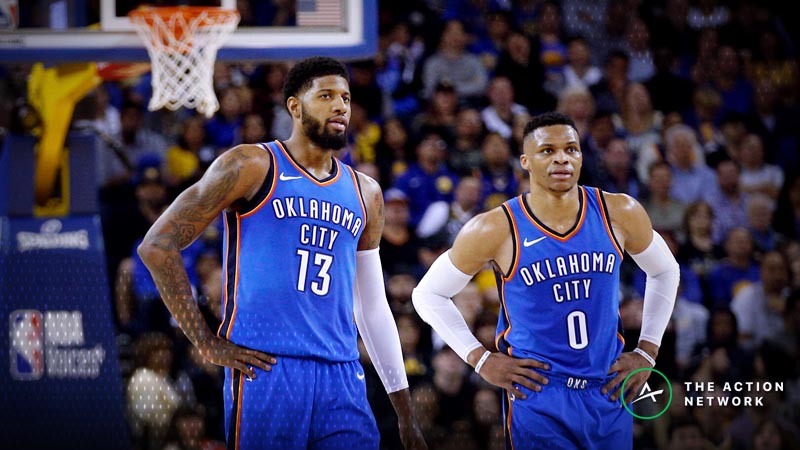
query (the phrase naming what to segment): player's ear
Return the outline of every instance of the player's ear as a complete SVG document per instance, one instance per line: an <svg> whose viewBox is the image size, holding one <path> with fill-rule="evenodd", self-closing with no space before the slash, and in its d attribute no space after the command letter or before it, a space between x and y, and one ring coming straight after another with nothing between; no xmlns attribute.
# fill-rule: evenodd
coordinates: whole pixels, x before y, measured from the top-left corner
<svg viewBox="0 0 800 450"><path fill-rule="evenodd" d="M301 106L300 102L296 96L290 96L286 101L286 105L287 109L292 117L300 119L301 115Z"/></svg>
<svg viewBox="0 0 800 450"><path fill-rule="evenodd" d="M526 170L526 171L529 170L528 164L528 160L527 155L525 155L524 153L520 155L520 161L522 168Z"/></svg>

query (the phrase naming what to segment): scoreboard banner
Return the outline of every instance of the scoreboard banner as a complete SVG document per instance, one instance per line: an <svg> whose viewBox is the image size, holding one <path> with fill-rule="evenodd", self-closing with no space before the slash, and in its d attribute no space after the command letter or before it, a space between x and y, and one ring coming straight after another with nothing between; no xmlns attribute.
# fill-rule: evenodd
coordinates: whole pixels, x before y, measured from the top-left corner
<svg viewBox="0 0 800 450"><path fill-rule="evenodd" d="M115 345L111 302L98 215L51 219L0 217L0 370L0 440L2 448L25 449L67 449L84 448L129 449L130 442L124 416L123 390Z"/></svg>

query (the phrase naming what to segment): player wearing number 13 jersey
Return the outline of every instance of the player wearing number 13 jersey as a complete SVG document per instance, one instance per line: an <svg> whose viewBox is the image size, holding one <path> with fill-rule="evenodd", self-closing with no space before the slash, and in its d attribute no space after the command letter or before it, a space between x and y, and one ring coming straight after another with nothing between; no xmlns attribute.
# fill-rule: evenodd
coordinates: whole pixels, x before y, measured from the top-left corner
<svg viewBox="0 0 800 450"><path fill-rule="evenodd" d="M257 450L378 449L380 436L367 399L364 369L360 366L357 337L361 338L397 414L401 440L407 449L425 450L425 444L413 414L397 329L386 298L378 247L383 228L384 213L382 193L376 181L349 168L333 155L347 143L347 129L351 113L348 69L340 62L326 57L310 57L295 64L287 75L284 87L285 104L293 122L292 134L286 141L233 147L218 157L199 181L182 192L148 232L138 251L155 280L164 301L185 334L208 361L226 367L224 391L226 437L229 450ZM192 295L179 253L222 213L225 227L222 322L215 335L208 327Z"/></svg>
<svg viewBox="0 0 800 450"><path fill-rule="evenodd" d="M272 170L257 206L248 211L225 213L226 244L224 250L224 319L219 332L232 341L251 348L269 349L275 355L312 358L341 362L358 360L358 349L353 344L356 340L357 330L353 318L352 295L355 279L357 245L365 225L366 216L357 176L350 167L334 159L333 172L326 178L318 181L295 162L279 141L262 145L272 160Z"/></svg>
<svg viewBox="0 0 800 450"><path fill-rule="evenodd" d="M525 127L520 165L528 172L530 191L470 220L460 231L451 249L436 260L413 292L413 303L419 314L485 380L504 389L504 423L507 449L632 449L633 417L622 407L641 389L651 372L637 369L652 368L673 306L678 285L679 267L663 239L654 231L646 211L635 199L623 194L611 194L577 184L582 164L579 135L571 118L559 113L547 113L534 117ZM495 270L502 305L496 338L497 353L487 350L472 334L450 299L489 263ZM641 331L637 349L624 353L618 317L621 260L625 251L647 275ZM621 384L630 376L623 392Z"/></svg>

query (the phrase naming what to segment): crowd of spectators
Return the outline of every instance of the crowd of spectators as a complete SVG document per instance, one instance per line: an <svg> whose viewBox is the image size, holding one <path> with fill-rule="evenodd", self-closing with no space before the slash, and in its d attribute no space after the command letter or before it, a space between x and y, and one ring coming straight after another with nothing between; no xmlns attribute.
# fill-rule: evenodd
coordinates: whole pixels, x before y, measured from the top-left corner
<svg viewBox="0 0 800 450"><path fill-rule="evenodd" d="M527 190L528 180L519 163L524 125L533 115L554 109L570 115L578 125L583 153L581 183L632 196L641 202L681 265L681 289L658 359L659 369L672 381L673 405L657 420L636 422L635 449L789 449L800 445L800 96L797 42L781 10L754 0L581 1L577 0L415 0L380 3L378 53L369 60L350 61L352 102L349 145L335 156L379 181L385 193L386 223L380 247L388 296L398 327L417 417L432 449L503 449L501 393L478 377L415 315L410 293L426 269L451 243L465 221ZM214 158L234 145L287 138L292 126L280 90L291 61L263 63L217 63L213 79L221 109L209 120L190 110L148 112L149 75L103 84L92 95L95 126L111 139L98 142L97 181L130 424L137 450L223 448L222 369L204 361L176 328L135 248L155 219L185 187L198 179ZM217 222L183 253L189 276L208 323L215 328L220 321L222 227ZM684 382L764 381L783 382L783 392L764 393L764 406L686 407ZM499 299L491 268L484 270L453 300L485 347L494 348ZM637 344L645 275L626 257L620 312L628 352ZM364 351L370 397L386 449L400 449L393 412ZM18 68L6 68L5 88L23 79ZM158 402L159 410L148 409L147 401ZM119 146L127 162L110 147Z"/></svg>

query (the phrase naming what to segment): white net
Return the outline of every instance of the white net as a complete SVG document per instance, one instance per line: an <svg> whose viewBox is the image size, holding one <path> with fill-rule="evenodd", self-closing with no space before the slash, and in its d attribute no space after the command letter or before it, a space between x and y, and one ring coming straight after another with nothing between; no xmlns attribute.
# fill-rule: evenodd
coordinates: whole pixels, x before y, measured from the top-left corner
<svg viewBox="0 0 800 450"><path fill-rule="evenodd" d="M151 111L164 107L175 111L181 107L192 108L210 118L219 107L213 84L213 73L217 52L236 28L240 17L237 11L206 8L151 8L143 10L135 10L129 16L139 35L144 42L151 60L152 82L153 93L148 107Z"/></svg>

